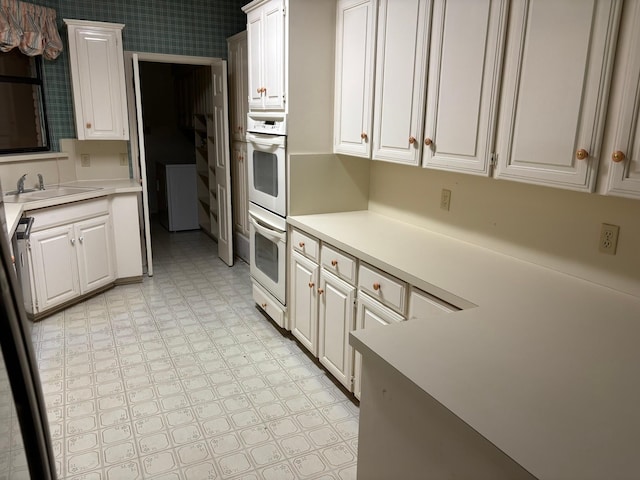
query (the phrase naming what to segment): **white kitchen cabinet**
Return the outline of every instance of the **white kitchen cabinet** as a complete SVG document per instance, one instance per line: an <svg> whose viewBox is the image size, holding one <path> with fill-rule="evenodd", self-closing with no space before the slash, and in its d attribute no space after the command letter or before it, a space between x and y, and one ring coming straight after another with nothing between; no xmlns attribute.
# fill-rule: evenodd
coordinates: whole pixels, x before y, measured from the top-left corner
<svg viewBox="0 0 640 480"><path fill-rule="evenodd" d="M427 101L425 114L422 163L424 167L489 176L497 109L499 80L508 4L507 0L435 0L433 6L429 61Z"/></svg>
<svg viewBox="0 0 640 480"><path fill-rule="evenodd" d="M248 104L247 98L248 90L248 68L247 45L247 32L243 31L227 39L228 47L229 105L230 129L232 140L239 141L245 141Z"/></svg>
<svg viewBox="0 0 640 480"><path fill-rule="evenodd" d="M290 326L291 332L313 355L317 357L318 339L318 292L319 270L318 264L305 257L295 250L291 254L291 290L289 310Z"/></svg>
<svg viewBox="0 0 640 480"><path fill-rule="evenodd" d="M427 0L380 0L377 24L375 96L374 105L374 133L372 158L378 160L383 160L412 165L419 165L420 161L426 87L428 44L431 2Z"/></svg>
<svg viewBox="0 0 640 480"><path fill-rule="evenodd" d="M400 322L405 320L403 316L385 306L362 291L358 291L356 322L355 330L377 328L391 324ZM362 356L356 350L354 358L354 378L353 391L356 398L360 399L361 390Z"/></svg>
<svg viewBox="0 0 640 480"><path fill-rule="evenodd" d="M64 19L69 31L69 59L72 81L72 87L77 136L79 140L129 140L129 135L122 39L122 30L124 25L120 24Z"/></svg>
<svg viewBox="0 0 640 480"><path fill-rule="evenodd" d="M69 224L57 226L32 233L27 243L32 291L30 299L25 299L28 313L39 314L87 293L111 283L115 280L115 267L112 234L108 215L101 216Z"/></svg>
<svg viewBox="0 0 640 480"><path fill-rule="evenodd" d="M613 59L622 1L616 0L591 0L587 1L561 0L550 2L515 0L510 3L510 10L498 128L496 178L507 179L584 191L593 191L595 183Z"/></svg>
<svg viewBox="0 0 640 480"><path fill-rule="evenodd" d="M626 29L629 40L623 55L616 60L620 66L619 73L623 77L622 92L613 111L617 112L617 116L609 120L613 123L613 144L610 152L604 152L603 159L610 162L606 192L607 194L632 198L640 198L640 57L638 53L640 49L640 31L637 27L640 23L640 2L630 2L625 5L625 16L631 17L623 19L631 28Z"/></svg>
<svg viewBox="0 0 640 480"><path fill-rule="evenodd" d="M336 55L334 105L334 152L369 158L371 154L371 135L373 98L375 31L376 23L376 0L339 0L337 6L336 35Z"/></svg>
<svg viewBox="0 0 640 480"><path fill-rule="evenodd" d="M83 294L108 284L115 280L114 256L113 251L112 237L110 229L110 220L108 215L98 217L80 222L74 225L75 245L77 250L80 291Z"/></svg>
<svg viewBox="0 0 640 480"><path fill-rule="evenodd" d="M348 341L349 334L354 328L354 322L356 287L338 278L322 267L320 274L319 307L319 328L318 357L320 362L350 391L352 390L353 350Z"/></svg>
<svg viewBox="0 0 640 480"><path fill-rule="evenodd" d="M459 310L458 308L420 290L414 287L410 289L409 299L408 320L417 320L424 319L433 315L445 313L451 313Z"/></svg>
<svg viewBox="0 0 640 480"><path fill-rule="evenodd" d="M283 0L255 0L242 8L247 15L248 75L249 94L248 98L250 110L285 110L285 36L284 5Z"/></svg>
<svg viewBox="0 0 640 480"><path fill-rule="evenodd" d="M31 234L28 246L30 259L29 265L32 290L32 299L25 299L27 312L32 313L43 311L77 297L81 294L78 276L78 261L75 249L75 234L73 225L63 225Z"/></svg>

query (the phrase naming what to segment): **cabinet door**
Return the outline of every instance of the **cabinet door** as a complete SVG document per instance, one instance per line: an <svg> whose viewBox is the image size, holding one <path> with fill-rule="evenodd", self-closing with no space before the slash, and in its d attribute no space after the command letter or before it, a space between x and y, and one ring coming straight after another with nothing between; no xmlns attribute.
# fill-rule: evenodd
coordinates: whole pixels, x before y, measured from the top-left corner
<svg viewBox="0 0 640 480"><path fill-rule="evenodd" d="M403 317L369 296L360 290L358 292L356 323L356 330L367 328L376 328L403 321ZM356 350L354 358L354 378L353 391L356 398L360 399L361 387L362 357Z"/></svg>
<svg viewBox="0 0 640 480"><path fill-rule="evenodd" d="M246 159L247 152L246 143L240 142L234 142L232 152L232 179L233 209L234 227L235 231L245 236L249 236L248 205L248 186L247 157Z"/></svg>
<svg viewBox="0 0 640 480"><path fill-rule="evenodd" d="M70 29L70 62L73 79L74 100L76 113L76 125L79 140L89 139L104 140L128 140L128 117L124 79L123 53L120 26L110 29L91 26L78 26Z"/></svg>
<svg viewBox="0 0 640 480"><path fill-rule="evenodd" d="M72 224L45 230L31 234L30 243L32 270L34 276L36 307L36 313L73 299L80 294L76 249L77 244Z"/></svg>
<svg viewBox="0 0 640 480"><path fill-rule="evenodd" d="M373 79L373 63L376 13L374 0L339 0L337 10L336 65L335 72L336 77L334 115L334 152L370 158L370 140L372 121Z"/></svg>
<svg viewBox="0 0 640 480"><path fill-rule="evenodd" d="M85 293L113 282L115 278L114 260L109 216L105 215L75 224L75 237L77 241L78 267L81 293Z"/></svg>
<svg viewBox="0 0 640 480"><path fill-rule="evenodd" d="M496 177L584 191L593 191L595 180L610 78L611 67L617 35L621 2L617 0L568 0L540 1L514 0L510 5L511 12L509 20L497 145L498 156Z"/></svg>
<svg viewBox="0 0 640 480"><path fill-rule="evenodd" d="M507 11L507 0L435 0L434 5L429 60L428 88L423 145L423 166L433 168L483 175L489 175L498 99L498 88Z"/></svg>
<svg viewBox="0 0 640 480"><path fill-rule="evenodd" d="M284 13L282 0L272 0L263 7L264 14L263 45L263 53L264 57L262 61L263 79L263 105L265 109L274 110L284 110L285 93L284 70L285 44L284 46Z"/></svg>
<svg viewBox="0 0 640 480"><path fill-rule="evenodd" d="M376 54L376 92L375 96L373 158L418 166L420 159L425 96L430 8L431 4L426 0L380 0Z"/></svg>
<svg viewBox="0 0 640 480"><path fill-rule="evenodd" d="M291 259L291 286L290 325L292 334L315 356L317 356L317 334L318 324L317 320L318 290L318 274L319 268L317 264L309 260L296 252L292 252Z"/></svg>
<svg viewBox="0 0 640 480"><path fill-rule="evenodd" d="M261 109L263 105L262 89L263 83L261 65L263 54L263 34L264 24L261 9L257 9L247 13L247 40L248 44L247 48L248 56L248 105L250 110Z"/></svg>
<svg viewBox="0 0 640 480"><path fill-rule="evenodd" d="M319 328L318 357L320 361L350 392L352 389L353 350L349 343L349 334L354 328L354 303L356 288L323 269L320 274L319 317Z"/></svg>
<svg viewBox="0 0 640 480"><path fill-rule="evenodd" d="M614 144L611 152L605 152L605 161L611 161L608 179L607 190L608 194L633 198L640 198L640 58L640 28L627 28L630 38L625 55L618 60L624 67L622 73L624 81L619 103L613 111L618 111L618 116L614 125ZM624 13L632 18L624 18L630 27L640 25L640 2L627 3L625 8L630 9Z"/></svg>

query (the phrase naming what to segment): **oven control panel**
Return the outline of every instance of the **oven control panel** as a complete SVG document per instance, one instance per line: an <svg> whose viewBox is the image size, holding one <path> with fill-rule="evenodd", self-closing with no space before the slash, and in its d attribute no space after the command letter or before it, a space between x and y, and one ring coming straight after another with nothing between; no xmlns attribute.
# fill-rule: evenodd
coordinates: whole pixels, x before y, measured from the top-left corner
<svg viewBox="0 0 640 480"><path fill-rule="evenodd" d="M247 132L270 134L275 135L286 135L286 116L281 113L273 113L251 112L247 116Z"/></svg>

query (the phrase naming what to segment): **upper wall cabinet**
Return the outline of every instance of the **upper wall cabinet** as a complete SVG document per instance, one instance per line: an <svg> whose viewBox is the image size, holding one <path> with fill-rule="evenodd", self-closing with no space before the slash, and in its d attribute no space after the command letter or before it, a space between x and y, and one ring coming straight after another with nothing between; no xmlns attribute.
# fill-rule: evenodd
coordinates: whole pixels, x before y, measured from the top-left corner
<svg viewBox="0 0 640 480"><path fill-rule="evenodd" d="M378 28L376 52L376 70L375 83L373 159L377 159L413 165L420 165L421 141L423 122L427 65L427 54L431 0L380 0L377 24ZM466 36L459 34L459 42L470 40Z"/></svg>
<svg viewBox="0 0 640 480"><path fill-rule="evenodd" d="M637 27L640 23L640 2L626 2L624 23L631 28L624 29L628 39L628 44L624 54L617 61L620 67L617 73L623 77L622 92L613 111L617 112L617 116L609 120L613 122L613 143L611 151L605 151L603 157L605 161L610 161L607 189L608 194L633 198L640 198L640 50L640 31Z"/></svg>
<svg viewBox="0 0 640 480"><path fill-rule="evenodd" d="M542 1L515 0L511 1L498 130L497 151L498 156L496 177L584 191L594 191L615 44L617 37L621 5L619 0L570 0Z"/></svg>
<svg viewBox="0 0 640 480"><path fill-rule="evenodd" d="M255 0L242 8L247 15L248 62L249 110L285 110L285 39L284 4L283 0Z"/></svg>
<svg viewBox="0 0 640 480"><path fill-rule="evenodd" d="M122 24L117 24L63 19L68 26L69 38L69 56L72 80L74 105L77 134L78 140L128 140L129 136L122 40Z"/></svg>
<svg viewBox="0 0 640 480"><path fill-rule="evenodd" d="M428 86L423 145L423 167L484 175L490 175L490 159L493 147L493 136L495 132L496 110L507 10L507 0L434 0L429 64Z"/></svg>
<svg viewBox="0 0 640 480"><path fill-rule="evenodd" d="M334 118L334 152L370 158L371 152L370 143L373 96L373 65L376 13L374 0L339 0L337 7L336 71Z"/></svg>

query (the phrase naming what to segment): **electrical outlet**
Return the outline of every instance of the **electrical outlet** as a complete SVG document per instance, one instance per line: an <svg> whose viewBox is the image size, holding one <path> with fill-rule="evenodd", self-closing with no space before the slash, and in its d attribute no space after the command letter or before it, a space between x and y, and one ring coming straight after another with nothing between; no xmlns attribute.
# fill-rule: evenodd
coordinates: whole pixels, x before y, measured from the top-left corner
<svg viewBox="0 0 640 480"><path fill-rule="evenodd" d="M89 167L90 165L90 155L88 154L82 154L80 157L80 162L82 167Z"/></svg>
<svg viewBox="0 0 640 480"><path fill-rule="evenodd" d="M447 189L442 189L441 193L440 208L444 210L449 211L450 207L451 195L451 191Z"/></svg>
<svg viewBox="0 0 640 480"><path fill-rule="evenodd" d="M125 153L120 153L120 166L127 166L128 164L128 155Z"/></svg>
<svg viewBox="0 0 640 480"><path fill-rule="evenodd" d="M615 255L617 247L619 232L619 226L610 224L603 223L601 227L600 237L599 242L599 251L606 254Z"/></svg>

